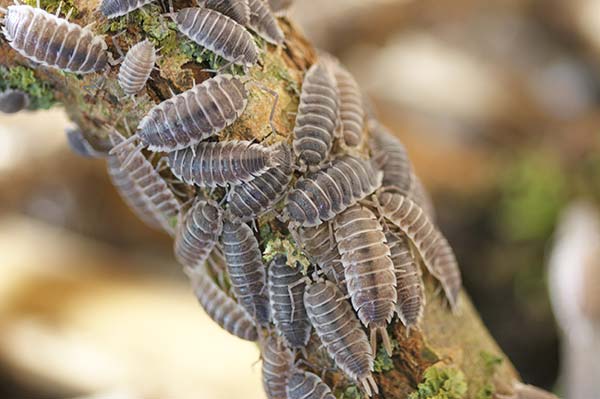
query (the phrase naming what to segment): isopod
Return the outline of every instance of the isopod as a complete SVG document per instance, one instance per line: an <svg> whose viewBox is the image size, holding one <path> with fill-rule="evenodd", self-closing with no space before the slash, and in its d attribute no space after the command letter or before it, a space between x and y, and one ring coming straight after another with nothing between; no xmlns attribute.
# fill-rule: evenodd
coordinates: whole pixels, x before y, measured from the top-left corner
<svg viewBox="0 0 600 399"><path fill-rule="evenodd" d="M390 223L386 223L387 229L386 234L387 244L390 249L391 257L394 267L397 285L397 297L396 310L402 323L409 329L418 325L423 315L425 304L425 291L421 269L415 258L413 256L408 241L402 232L395 226Z"/></svg>
<svg viewBox="0 0 600 399"><path fill-rule="evenodd" d="M163 229L173 235L172 224L179 212L180 205L175 196L159 174L141 152L137 151L132 144L123 145L120 153L109 156L109 171L118 189L128 203L141 218L153 225L152 220L156 220ZM108 135L113 146L123 143L125 139L117 131L113 131Z"/></svg>
<svg viewBox="0 0 600 399"><path fill-rule="evenodd" d="M186 36L201 46L211 51L226 60L230 62L248 67L250 67L257 63L258 59L258 49L256 46L251 34L241 25L236 22L232 19L218 12L208 8L185 8L176 12L173 17L178 26L179 30Z"/></svg>
<svg viewBox="0 0 600 399"><path fill-rule="evenodd" d="M310 337L311 325L307 316L303 301L303 296L305 283L299 265L295 269L287 265L287 257L282 254L277 254L269 264L268 277L268 289L273 321L277 330L282 336L289 347L294 348L301 348L306 346Z"/></svg>
<svg viewBox="0 0 600 399"><path fill-rule="evenodd" d="M103 70L107 65L109 58L106 44L102 37L94 34L88 27L84 28L43 10L26 5L10 5L6 11L4 22L3 33L12 48L26 58L42 65L74 73L84 74Z"/></svg>
<svg viewBox="0 0 600 399"><path fill-rule="evenodd" d="M288 10L292 5L293 4L293 0L269 0L268 2L272 12L277 16L281 16L286 14Z"/></svg>
<svg viewBox="0 0 600 399"><path fill-rule="evenodd" d="M268 42L277 45L281 45L285 39L284 34L279 26L277 21L270 9L269 5L263 0L248 0L250 12L250 17L249 26L260 36Z"/></svg>
<svg viewBox="0 0 600 399"><path fill-rule="evenodd" d="M347 288L353 307L357 311L359 319L370 331L371 344L375 352L377 331L381 335L384 347L388 354L392 354L392 347L386 328L391 321L395 313L395 307L397 300L396 279L389 249L382 226L373 212L367 208L359 205L354 205L337 216L334 220L335 237L344 267Z"/></svg>
<svg viewBox="0 0 600 399"><path fill-rule="evenodd" d="M381 215L399 228L412 241L429 272L440 282L452 307L456 307L461 286L461 276L455 256L452 249L446 239L430 220L422 209L412 200L400 194L383 190L376 195L376 200L379 205Z"/></svg>
<svg viewBox="0 0 600 399"><path fill-rule="evenodd" d="M303 83L299 106L295 121L293 148L301 163L308 165L318 165L327 159L331 149L339 114L339 95L335 81L329 70L321 61L311 67L306 74Z"/></svg>
<svg viewBox="0 0 600 399"><path fill-rule="evenodd" d="M229 184L239 184L250 181L266 172L270 168L277 166L277 160L273 158L273 149L247 141L228 141L226 142L202 142L192 147L172 152L168 156L168 163L174 175L179 179L189 184L195 184L202 187L208 187L225 186Z"/></svg>
<svg viewBox="0 0 600 399"><path fill-rule="evenodd" d="M273 206L284 196L292 177L293 168L291 151L288 145L282 142L272 146L273 157L278 166L270 169L260 176L249 182L234 186L229 193L228 211L232 219L245 222L252 220L271 210Z"/></svg>
<svg viewBox="0 0 600 399"><path fill-rule="evenodd" d="M73 125L66 128L65 131L67 139L69 146L74 153L80 156L88 158L101 158L105 157L108 153L108 142L105 150L99 150L95 148L88 140L85 136L84 132L76 125Z"/></svg>
<svg viewBox="0 0 600 399"><path fill-rule="evenodd" d="M287 198L286 213L293 223L306 227L317 226L323 222L330 220L350 206L373 192L381 185L382 173L374 169L371 162L347 155L333 161L331 166L318 172L311 176L300 178L296 183L294 189L290 191Z"/></svg>
<svg viewBox="0 0 600 399"><path fill-rule="evenodd" d="M222 211L219 205L213 201L197 197L188 212L187 211L178 225L174 245L174 250L175 256L179 263L186 267L193 268L199 267L204 264L216 244L223 229Z"/></svg>
<svg viewBox="0 0 600 399"><path fill-rule="evenodd" d="M125 15L150 3L155 0L102 0L100 6L100 10L105 17L110 19Z"/></svg>
<svg viewBox="0 0 600 399"><path fill-rule="evenodd" d="M335 399L330 387L325 383L324 383L320 377L310 372L296 369L292 373L288 379L286 390L287 394L287 399Z"/></svg>
<svg viewBox="0 0 600 399"><path fill-rule="evenodd" d="M258 338L257 330L251 318L240 305L222 291L214 281L203 264L196 268L185 268L184 270L190 279L193 290L201 306L209 316L214 321L221 327L233 335L245 340L252 341L256 341Z"/></svg>
<svg viewBox="0 0 600 399"><path fill-rule="evenodd" d="M248 25L250 21L250 9L247 0L204 0L204 6L219 12L231 18L242 26ZM202 2L198 3L202 5Z"/></svg>
<svg viewBox="0 0 600 399"><path fill-rule="evenodd" d="M401 194L406 195L410 193L413 180L412 175L413 175L411 163L404 145L395 137L385 127L375 120L369 121L369 130L371 134L371 146L373 153L373 159L376 164L383 172L383 178L382 182L383 186L396 188Z"/></svg>
<svg viewBox="0 0 600 399"><path fill-rule="evenodd" d="M153 69L157 58L155 48L152 42L147 39L133 46L127 53L119 71L118 78L119 84L127 95L132 96L144 89L145 85L148 80Z"/></svg>
<svg viewBox="0 0 600 399"><path fill-rule="evenodd" d="M434 207L433 202L420 179L413 173L411 177L412 181L410 191L407 196L420 206L421 206L431 220L434 221L436 216Z"/></svg>
<svg viewBox="0 0 600 399"><path fill-rule="evenodd" d="M0 112L10 114L18 112L29 107L29 96L25 93L19 90L8 89L0 94Z"/></svg>
<svg viewBox="0 0 600 399"><path fill-rule="evenodd" d="M293 364L294 357L292 352L278 336L269 336L262 345L262 373L263 387L268 399L287 399L286 392L286 383Z"/></svg>
<svg viewBox="0 0 600 399"><path fill-rule="evenodd" d="M270 309L266 286L266 269L262 261L262 257L259 245L250 227L243 223L235 223L225 219L221 242L227 265L227 269L233 291L239 302L250 315L261 325L267 325L270 320Z"/></svg>
<svg viewBox="0 0 600 399"><path fill-rule="evenodd" d="M374 356L366 334L363 330L351 306L333 282L323 281L308 285L305 290L304 301L308 316L316 332L330 356L341 370L352 379L361 384L368 396L372 396L372 392L378 393L378 388L372 374L374 363Z"/></svg>

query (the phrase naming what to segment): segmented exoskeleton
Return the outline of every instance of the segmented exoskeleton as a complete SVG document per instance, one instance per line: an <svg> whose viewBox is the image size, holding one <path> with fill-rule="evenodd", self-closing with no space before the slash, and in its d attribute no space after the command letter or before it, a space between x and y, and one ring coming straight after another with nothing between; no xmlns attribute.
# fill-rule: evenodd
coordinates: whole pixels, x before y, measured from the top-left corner
<svg viewBox="0 0 600 399"><path fill-rule="evenodd" d="M204 0L198 3L219 12L231 18L241 25L245 26L249 24L250 20L250 9L247 0Z"/></svg>
<svg viewBox="0 0 600 399"><path fill-rule="evenodd" d="M322 381L320 377L310 372L297 369L292 372L292 373L288 379L286 391L288 396L287 399L335 399L330 387Z"/></svg>
<svg viewBox="0 0 600 399"><path fill-rule="evenodd" d="M379 191L375 197L380 209L380 214L387 219L405 233L414 245L428 270L441 284L452 307L456 307L461 286L461 277L457 262L452 249L443 235L429 219L423 210L412 200L400 194L386 191Z"/></svg>
<svg viewBox="0 0 600 399"><path fill-rule="evenodd" d="M293 354L280 338L276 336L270 336L262 344L262 373L263 387L268 399L287 399L286 390L286 383L293 364L294 359Z"/></svg>
<svg viewBox="0 0 600 399"><path fill-rule="evenodd" d="M262 255L257 241L251 229L248 225L225 220L221 240L222 247L227 264L227 269L233 291L239 302L250 315L261 325L267 325L270 320L270 308L266 288L266 269L262 261Z"/></svg>
<svg viewBox="0 0 600 399"><path fill-rule="evenodd" d="M218 12L208 8L185 8L176 12L173 16L174 20L177 24L180 31L186 36L201 46L211 51L226 60L230 62L248 67L253 66L258 60L258 50L253 39L251 34L241 25L232 19Z"/></svg>
<svg viewBox="0 0 600 399"><path fill-rule="evenodd" d="M390 356L392 352L392 347L386 328L394 316L397 297L394 266L390 257L390 253L382 226L373 212L367 208L359 205L354 205L337 216L334 220L335 237L344 267L346 283L352 304L363 324L370 329L370 336L371 344L375 354L377 331L382 337L384 347Z"/></svg>
<svg viewBox="0 0 600 399"><path fill-rule="evenodd" d="M333 161L331 166L318 172L311 176L300 178L296 183L294 189L289 192L287 199L286 212L292 222L307 227L316 226L333 218L347 208L376 190L381 185L382 173L374 169L371 162L347 155Z"/></svg>
<svg viewBox="0 0 600 399"><path fill-rule="evenodd" d="M371 136L371 147L373 154L373 159L376 164L383 172L383 176L382 185L386 187L395 187L402 195L408 195L411 191L413 181L412 177L413 173L410 159L404 145L395 137L385 127L375 120L370 120L368 125Z"/></svg>
<svg viewBox="0 0 600 399"><path fill-rule="evenodd" d="M127 53L119 71L118 78L119 84L127 95L132 96L144 89L147 82L154 67L157 58L155 48L152 42L145 40L133 46Z"/></svg>
<svg viewBox="0 0 600 399"><path fill-rule="evenodd" d="M293 3L293 0L268 0L268 2L272 12L277 16L281 16L285 15Z"/></svg>
<svg viewBox="0 0 600 399"><path fill-rule="evenodd" d="M155 0L102 0L100 6L100 10L105 17L110 19L125 15L150 3Z"/></svg>
<svg viewBox="0 0 600 399"><path fill-rule="evenodd" d="M248 26L268 42L274 44L279 45L283 43L285 39L284 34L279 26L275 17L272 13L268 4L263 0L248 0L250 11L250 20Z"/></svg>
<svg viewBox="0 0 600 399"><path fill-rule="evenodd" d="M29 96L25 93L19 90L8 89L0 94L0 112L8 114L16 113L29 107Z"/></svg>
<svg viewBox="0 0 600 399"><path fill-rule="evenodd" d="M311 67L306 74L303 82L301 96L295 124L293 148L301 164L312 165L318 165L326 160L331 149L339 114L339 95L334 77L323 62L318 62Z"/></svg>
<svg viewBox="0 0 600 399"><path fill-rule="evenodd" d="M277 161L274 157L273 149L247 141L227 141L225 142L202 142L192 147L172 152L168 155L168 163L174 175L179 179L189 184L195 184L202 187L208 187L225 186L229 184L238 184L250 181L263 174L270 168L277 166Z"/></svg>
<svg viewBox="0 0 600 399"><path fill-rule="evenodd" d="M170 234L174 233L172 224L180 210L180 204L163 179L141 152L136 150L132 144L122 145L119 152L110 156L108 160L109 172L115 184L125 200L142 219L151 225L155 225L153 221L157 221L162 228ZM119 132L113 131L109 135L113 147L125 141Z"/></svg>
<svg viewBox="0 0 600 399"><path fill-rule="evenodd" d="M215 282L204 265L201 265L195 268L185 268L184 270L190 279L193 290L199 302L207 314L221 327L233 335L245 340L252 341L256 341L258 338L257 330L251 318L240 305L222 291Z"/></svg>
<svg viewBox="0 0 600 399"><path fill-rule="evenodd" d="M269 264L268 277L268 290L270 303L272 311L272 318L277 330L290 348L302 348L306 346L310 337L311 325L309 321L304 307L303 298L305 283L299 264L295 269L287 265L287 256L278 253Z"/></svg>
<svg viewBox="0 0 600 399"><path fill-rule="evenodd" d="M386 221L386 234L387 244L390 249L391 257L394 267L397 285L396 284L397 297L396 310L402 323L409 329L417 326L422 318L426 300L421 268L411 252L410 246L405 235L395 226Z"/></svg>
<svg viewBox="0 0 600 399"><path fill-rule="evenodd" d="M215 246L223 229L222 211L219 205L213 201L197 197L189 210L183 215L176 231L176 235L174 245L174 250L175 256L179 263L190 268L196 268L202 266Z"/></svg>
<svg viewBox="0 0 600 399"><path fill-rule="evenodd" d="M228 207L228 211L232 219L245 222L252 220L271 210L273 205L279 201L284 195L291 180L293 170L291 150L287 144L282 142L272 146L273 159L279 165L270 169L260 176L249 182L234 186L229 193Z"/></svg>
<svg viewBox="0 0 600 399"><path fill-rule="evenodd" d="M7 9L4 21L3 33L12 48L26 58L42 65L70 72L84 74L103 70L107 65L109 58L106 44L102 37L94 34L88 27L84 28L57 16L49 13L44 10L26 5L11 5Z"/></svg>
<svg viewBox="0 0 600 399"><path fill-rule="evenodd" d="M367 395L371 396L373 392L378 393L378 388L372 374L374 363L373 353L367 337L360 324L351 306L333 282L325 281L307 285L304 296L304 303L311 323L336 366L352 379L361 384Z"/></svg>
<svg viewBox="0 0 600 399"><path fill-rule="evenodd" d="M434 205L432 200L420 179L413 173L411 177L412 181L411 185L411 189L408 195L408 197L414 201L420 206L421 206L433 223L436 216Z"/></svg>
<svg viewBox="0 0 600 399"><path fill-rule="evenodd" d="M71 150L77 155L88 158L102 158L108 155L108 149L110 145L107 143L106 149L96 149L88 140L85 136L84 133L77 125L73 124L65 129L68 144Z"/></svg>

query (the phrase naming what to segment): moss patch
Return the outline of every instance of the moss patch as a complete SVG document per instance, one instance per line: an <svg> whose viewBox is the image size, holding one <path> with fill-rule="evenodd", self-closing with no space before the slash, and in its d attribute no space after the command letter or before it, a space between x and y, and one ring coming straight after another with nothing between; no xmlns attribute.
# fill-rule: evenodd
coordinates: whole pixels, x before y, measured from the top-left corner
<svg viewBox="0 0 600 399"><path fill-rule="evenodd" d="M388 355L383 346L380 346L378 350L377 355L374 362L374 371L377 373L393 370L395 367L392 358ZM398 348L398 341L391 339L392 347L392 352Z"/></svg>
<svg viewBox="0 0 600 399"><path fill-rule="evenodd" d="M427 369L424 373L424 379L418 386L417 390L408 396L409 399L460 399L464 398L468 388L466 380L463 372L455 368L443 367L436 367L434 366Z"/></svg>
<svg viewBox="0 0 600 399"><path fill-rule="evenodd" d="M493 399L495 390L493 385L489 383L488 383L481 388L477 394L476 399Z"/></svg>
<svg viewBox="0 0 600 399"><path fill-rule="evenodd" d="M337 396L341 399L361 399L362 395L358 387L353 385L352 385L348 386L340 395Z"/></svg>
<svg viewBox="0 0 600 399"><path fill-rule="evenodd" d="M484 364L485 371L488 376L492 376L495 372L498 367L503 363L503 358L497 355L490 353L486 351L481 351L480 356Z"/></svg>
<svg viewBox="0 0 600 399"><path fill-rule="evenodd" d="M71 10L71 17L78 17L79 12L75 4L72 0L40 0L40 8L54 15L58 9L59 6L62 2L61 11L62 17ZM33 7L37 7L37 0L24 0L23 3Z"/></svg>
<svg viewBox="0 0 600 399"><path fill-rule="evenodd" d="M53 106L56 102L50 85L37 79L32 69L21 66L17 66L9 69L0 66L0 90L3 91L7 89L18 89L28 94L30 101L30 109L48 109Z"/></svg>
<svg viewBox="0 0 600 399"><path fill-rule="evenodd" d="M300 249L292 242L290 238L281 238L277 237L272 239L265 244L265 249L263 253L263 258L264 262L268 263L278 254L285 254L287 257L287 265L293 268L297 267L297 263L302 267L304 275L310 265L309 260L304 255Z"/></svg>

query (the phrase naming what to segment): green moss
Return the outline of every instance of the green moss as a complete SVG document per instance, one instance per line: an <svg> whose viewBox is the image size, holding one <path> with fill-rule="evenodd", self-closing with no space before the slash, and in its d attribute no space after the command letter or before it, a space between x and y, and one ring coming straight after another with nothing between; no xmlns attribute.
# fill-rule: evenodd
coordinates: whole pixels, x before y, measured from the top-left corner
<svg viewBox="0 0 600 399"><path fill-rule="evenodd" d="M270 240L266 243L264 252L263 253L263 260L267 263L271 261L277 254L283 254L287 255L287 264L294 269L299 264L303 269L303 273L305 273L310 264L309 260L304 255L300 249L288 238L281 238L277 237Z"/></svg>
<svg viewBox="0 0 600 399"><path fill-rule="evenodd" d="M380 346L378 350L377 355L374 362L374 371L377 373L393 370L395 367L392 358L388 355L383 346ZM398 348L398 343L396 340L392 340L392 352Z"/></svg>
<svg viewBox="0 0 600 399"><path fill-rule="evenodd" d="M77 17L79 13L77 8L72 0L40 0L40 8L50 13L55 14L60 4L62 3L61 10L62 16L71 10L71 17ZM37 0L24 0L23 3L29 5L33 7L37 7Z"/></svg>
<svg viewBox="0 0 600 399"><path fill-rule="evenodd" d="M493 385L489 383L487 383L481 388L477 394L476 399L493 399L495 390Z"/></svg>
<svg viewBox="0 0 600 399"><path fill-rule="evenodd" d="M362 398L362 394L357 386L352 385L347 387L346 388L339 396L340 399L360 399Z"/></svg>
<svg viewBox="0 0 600 399"><path fill-rule="evenodd" d="M480 351L480 357L483 362L486 373L489 376L493 375L498 367L504 362L502 357L486 351Z"/></svg>
<svg viewBox="0 0 600 399"><path fill-rule="evenodd" d="M21 66L16 66L9 69L0 66L0 90L13 89L18 89L28 94L30 101L30 109L48 109L56 103L54 96L50 85L37 79L32 69Z"/></svg>
<svg viewBox="0 0 600 399"><path fill-rule="evenodd" d="M408 396L409 399L459 399L464 398L468 387L464 374L458 369L447 367L429 367L424 374L424 380L418 386L417 390Z"/></svg>

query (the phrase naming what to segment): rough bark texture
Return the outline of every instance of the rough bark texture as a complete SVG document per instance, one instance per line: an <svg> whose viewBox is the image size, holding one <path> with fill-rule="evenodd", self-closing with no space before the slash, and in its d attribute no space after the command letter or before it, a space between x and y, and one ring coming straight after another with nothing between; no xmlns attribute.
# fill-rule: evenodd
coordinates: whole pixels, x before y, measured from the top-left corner
<svg viewBox="0 0 600 399"><path fill-rule="evenodd" d="M414 398L492 398L495 393L510 394L513 381L518 379L517 373L484 327L466 294L461 295L461 305L456 315L451 312L442 296L433 291L439 288L435 282L427 278L427 305L421 331L408 331L397 321L389 328L396 345L391 359L381 351L377 357L376 379L380 387L382 398L401 399L412 393ZM145 37L150 37L158 47L162 47L159 71L154 71L146 94L137 96L136 103L125 98L117 82L118 67L111 68L101 89L94 87L105 78L100 74L80 76L48 68L36 67L13 51L4 39L0 40L0 66L10 68L21 66L34 69L35 78L40 82L49 82L55 100L62 105L71 118L84 130L100 141L105 137L104 126L117 124L118 129L125 130L124 121L133 128L154 104L171 97L169 87L179 93L210 76L204 69L216 66L215 61L200 54L199 49L176 34L173 23L159 15L164 12L159 5L151 5L132 14L128 26L125 17L110 21L103 18L97 10L97 1L71 0L68 5L75 8L73 21L83 25L96 21L93 30L99 34L107 33L106 40L112 53L118 57L109 37L127 28L128 32L117 40L125 50ZM286 48L277 48L264 44L265 51L259 66L249 70L249 77L278 92L279 102L275 115L274 124L280 137L268 137L267 142L290 139L303 73L315 59L316 53L291 21L284 19L280 23L286 35ZM249 106L238 122L221 135L226 138L263 139L269 135L268 120L274 98L255 85L249 85L250 95ZM336 371L325 371L324 377L335 389L337 395L346 399L360 397L353 384ZM311 366L332 367L331 361L313 336L308 349ZM52 11L57 7L58 0L42 1L42 8ZM260 224L269 223L272 231L280 227L275 219ZM175 1L177 7L188 6L193 2ZM9 5L9 0L1 0L3 8Z"/></svg>

